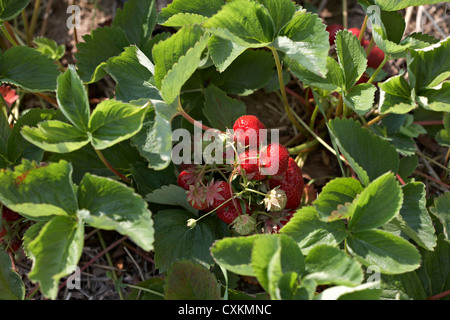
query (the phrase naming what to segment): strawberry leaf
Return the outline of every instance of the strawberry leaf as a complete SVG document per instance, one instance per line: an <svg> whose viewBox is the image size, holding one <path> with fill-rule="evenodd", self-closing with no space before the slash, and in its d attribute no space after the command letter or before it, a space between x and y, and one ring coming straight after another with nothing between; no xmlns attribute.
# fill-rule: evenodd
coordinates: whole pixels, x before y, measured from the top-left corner
<svg viewBox="0 0 450 320"><path fill-rule="evenodd" d="M373 282L366 283L356 286L346 286L342 285L336 286L332 286L326 289L322 292L314 296L314 300L379 300L381 293L381 289L379 289L380 281L375 281Z"/></svg>
<svg viewBox="0 0 450 320"><path fill-rule="evenodd" d="M124 52L119 55L108 60L106 70L117 83L115 93L116 99L125 102L129 102L133 100L146 99L161 99L158 89L154 86L153 81L154 66L145 54L136 46L132 46L125 48Z"/></svg>
<svg viewBox="0 0 450 320"><path fill-rule="evenodd" d="M77 128L83 132L87 131L90 114L90 107L88 97L82 81L76 72L76 66L70 65L66 71L57 78L57 98L58 104L62 112L69 121Z"/></svg>
<svg viewBox="0 0 450 320"><path fill-rule="evenodd" d="M122 28L116 27L104 27L93 30L90 34L82 36L84 41L77 44L77 53L74 55L78 62L77 61L78 72L84 83L93 83L102 79L106 74L105 68L107 60L112 57L119 55L124 49L126 47L130 45L126 32Z"/></svg>
<svg viewBox="0 0 450 320"><path fill-rule="evenodd" d="M142 50L145 50L151 40L153 30L156 24L156 17L157 13L156 8L156 0L135 0L133 1L129 1L124 4L123 9L118 9L112 24L113 27L119 27L124 30L129 40L130 44L134 44Z"/></svg>
<svg viewBox="0 0 450 320"><path fill-rule="evenodd" d="M357 37L348 31L338 31L336 35L336 49L338 57L338 61L340 66L343 71L345 80L343 89L346 93L354 86L364 73L367 68L367 56Z"/></svg>
<svg viewBox="0 0 450 320"><path fill-rule="evenodd" d="M389 11L395 11L404 9L411 6L418 6L428 4L434 4L442 2L443 1L435 0L401 0L397 1L383 0L377 0L374 2L384 10Z"/></svg>
<svg viewBox="0 0 450 320"><path fill-rule="evenodd" d="M191 213L184 210L172 209L159 211L154 217L155 227L155 260L156 268L163 272L167 271L172 263L177 260L186 259L196 262L208 267L213 265L214 263L210 253L210 248L214 241L229 235L226 224L221 222L214 216L209 216L197 221L195 227L191 228L186 225L189 218L198 218Z"/></svg>
<svg viewBox="0 0 450 320"><path fill-rule="evenodd" d="M33 267L28 275L29 279L35 282L39 282L41 290L45 296L52 299L56 299L58 291L59 281L62 277L66 276L72 273L77 265L81 256L84 243L84 226L82 222L66 217L53 217L40 231L38 236L28 244L28 249L33 261Z"/></svg>
<svg viewBox="0 0 450 320"><path fill-rule="evenodd" d="M204 25L212 34L233 42L241 46L257 48L266 46L273 41L275 35L274 24L268 10L263 6L257 2L244 0L235 0L224 5L219 12L212 16Z"/></svg>
<svg viewBox="0 0 450 320"><path fill-rule="evenodd" d="M154 109L149 109L145 116L142 128L136 135L131 138L131 142L137 149L141 155L143 157L148 160L148 167L159 171L168 167L172 158L172 129L171 120L177 112L173 104L169 106L163 101L153 100Z"/></svg>
<svg viewBox="0 0 450 320"><path fill-rule="evenodd" d="M24 138L31 143L46 151L60 153L68 153L79 149L89 143L89 138L86 133L71 125L57 120L41 121L37 127L33 128L26 126L22 128L21 133Z"/></svg>
<svg viewBox="0 0 450 320"><path fill-rule="evenodd" d="M211 254L216 263L217 263L226 269L237 274L247 276L255 276L252 266L252 262L251 258L254 242L263 235L251 235L244 237L229 237L215 241L211 248Z"/></svg>
<svg viewBox="0 0 450 320"><path fill-rule="evenodd" d="M54 110L32 109L28 109L22 113L18 120L15 124L11 132L7 142L7 158L9 162L8 166L20 164L22 158L39 162L42 160L44 151L28 141L22 136L21 131L25 126L34 126L42 120L47 120L56 119L61 113Z"/></svg>
<svg viewBox="0 0 450 320"><path fill-rule="evenodd" d="M328 71L326 67L327 63L328 52L330 47L326 27L317 15L309 13L304 10L302 10L295 13L292 19L283 27L278 36L273 42L273 46L286 54L290 58L295 61L309 71L321 77L325 77Z"/></svg>
<svg viewBox="0 0 450 320"><path fill-rule="evenodd" d="M343 99L347 106L353 110L359 115L364 115L372 109L375 98L375 96L377 89L373 84L363 83L358 85L357 85L350 89L347 93L343 94Z"/></svg>
<svg viewBox="0 0 450 320"><path fill-rule="evenodd" d="M438 112L446 112L450 111L450 80L442 83L436 87L432 89L424 89L420 91L420 97L418 97L418 103L426 109Z"/></svg>
<svg viewBox="0 0 450 320"><path fill-rule="evenodd" d="M146 112L148 108L148 104L142 106L138 106L131 104L127 104L114 100L106 100L97 105L92 114L89 120L89 132L92 137L92 144L97 150L105 149L113 145L130 138L136 134L141 129Z"/></svg>
<svg viewBox="0 0 450 320"><path fill-rule="evenodd" d="M359 122L351 119L334 119L329 122L330 129L335 139L340 150L358 176L363 185L367 186L369 182L374 180L385 173L391 171L397 174L399 162L399 156L395 148L390 143L375 135L365 128L361 128Z"/></svg>
<svg viewBox="0 0 450 320"><path fill-rule="evenodd" d="M153 223L151 219L151 212L147 209L147 204L139 195L135 194L133 189L129 188L118 182L110 179L93 175L87 173L83 178L78 189L78 199L79 205L78 216L90 226L107 230L114 230L123 235L127 235L133 241L143 249L148 251L153 249Z"/></svg>
<svg viewBox="0 0 450 320"><path fill-rule="evenodd" d="M275 33L278 33L283 27L285 25L290 21L296 12L296 8L293 2L289 0L256 0L260 3L267 8L274 23L275 29Z"/></svg>
<svg viewBox="0 0 450 320"><path fill-rule="evenodd" d="M411 89L408 83L403 76L395 76L390 78L384 82L379 84L380 92L380 111L384 114L388 113L403 114L407 113L416 108L416 104L412 95Z"/></svg>
<svg viewBox="0 0 450 320"><path fill-rule="evenodd" d="M443 233L438 236L436 248L432 251L421 249L422 259L422 263L421 268L416 271L422 283L427 296L427 297L439 294L446 291L450 290L450 275L448 271L450 268L450 243Z"/></svg>
<svg viewBox="0 0 450 320"><path fill-rule="evenodd" d="M56 41L52 39L44 37L37 37L33 39L33 41L36 45L36 50L46 55L53 60L59 60L64 56L66 48L63 44L59 45L58 45Z"/></svg>
<svg viewBox="0 0 450 320"><path fill-rule="evenodd" d="M444 129L440 130L437 134L436 137L436 141L441 145L450 147L450 113L447 113L444 117Z"/></svg>
<svg viewBox="0 0 450 320"><path fill-rule="evenodd" d="M241 95L249 95L259 89L262 88L268 84L271 78L275 73L275 63L272 56L269 52L261 50L246 50L235 59L223 73L214 73L209 80L210 82L220 89L230 94Z"/></svg>
<svg viewBox="0 0 450 320"><path fill-rule="evenodd" d="M394 175L390 173L386 173L373 181L359 194L354 201L355 204L354 209L347 227L353 232L358 232L370 229L374 229L383 225L399 214L403 201L403 195Z"/></svg>
<svg viewBox="0 0 450 320"><path fill-rule="evenodd" d="M225 132L227 128L232 128L235 121L241 116L246 114L246 105L240 101L230 98L225 92L213 85L209 85L205 90L205 104L203 110L204 114L209 120L212 127Z"/></svg>
<svg viewBox="0 0 450 320"><path fill-rule="evenodd" d="M438 218L441 223L442 223L443 229L443 235L444 233L446 239L450 241L450 213L448 209L449 207L450 209L450 194L448 193L444 193L435 199L434 204L434 206L430 208L431 213Z"/></svg>
<svg viewBox="0 0 450 320"><path fill-rule="evenodd" d="M182 87L195 71L198 67L200 63L202 54L206 47L209 35L202 30L198 25L184 27L168 39L161 41L153 47L153 51L152 55L155 63L155 70L154 77L156 86L160 89L161 95L168 104L174 102L179 95Z"/></svg>
<svg viewBox="0 0 450 320"><path fill-rule="evenodd" d="M16 85L28 91L33 92L54 91L56 87L56 80L59 74L58 68L52 59L30 47L22 46L17 46L11 48L0 54L0 82L4 82Z"/></svg>
<svg viewBox="0 0 450 320"><path fill-rule="evenodd" d="M335 285L356 286L362 283L364 275L360 264L338 248L326 245L320 245L311 249L305 259L306 273L302 281L309 280L314 280L319 285Z"/></svg>
<svg viewBox="0 0 450 320"><path fill-rule="evenodd" d="M384 274L399 274L412 271L420 267L421 257L417 249L410 243L404 239L391 233L384 231L375 229L354 233L346 239L348 252L363 264L368 267L375 267L379 268L380 272Z"/></svg>
<svg viewBox="0 0 450 320"><path fill-rule="evenodd" d="M415 88L418 96L421 96L421 90L435 87L448 78L450 74L450 62L448 58L450 51L450 37L448 37L438 43L422 49L411 50L411 56L408 60L408 76L409 74L411 88Z"/></svg>
<svg viewBox="0 0 450 320"><path fill-rule="evenodd" d="M199 0L174 0L169 4L165 7L161 9L161 11L158 16L159 22L164 25L170 18L175 16L182 15L190 14L203 17L211 17L223 6L224 2L221 0L211 0L207 1Z"/></svg>
<svg viewBox="0 0 450 320"><path fill-rule="evenodd" d="M313 204L318 213L318 217L322 220L326 222L337 220L345 217L333 215L333 212L337 209L339 205L343 205L347 203L351 203L356 197L360 193L364 190L361 184L358 180L351 178L336 178L326 184Z"/></svg>
<svg viewBox="0 0 450 320"><path fill-rule="evenodd" d="M215 275L202 265L193 262L188 260L181 260L173 263L167 273L164 288L164 295L166 300L221 300L221 289Z"/></svg>
<svg viewBox="0 0 450 320"><path fill-rule="evenodd" d="M37 218L55 215L63 216L74 215L77 209L77 201L71 177L72 168L71 164L65 161L61 161L58 163L52 163L46 166L39 166L35 163L24 159L21 165L16 166L13 170L2 170L0 173L0 201L9 208L31 218Z"/></svg>
<svg viewBox="0 0 450 320"><path fill-rule="evenodd" d="M210 56L213 62L217 69L217 71L222 72L230 66L233 61L242 53L247 49L245 46L239 45L229 40L218 37L219 36L212 35L209 40L208 44L208 48Z"/></svg>
<svg viewBox="0 0 450 320"><path fill-rule="evenodd" d="M400 214L393 219L390 224L395 226L419 245L424 248L432 251L436 244L437 239L434 226L430 216L426 208L426 198L425 185L420 182L412 182L403 186L402 189L404 199Z"/></svg>
<svg viewBox="0 0 450 320"><path fill-rule="evenodd" d="M20 276L12 269L12 265L10 256L4 251L0 249L0 300L23 300L25 297L25 286Z"/></svg>
<svg viewBox="0 0 450 320"><path fill-rule="evenodd" d="M186 195L186 190L176 185L169 185L167 186L163 186L159 189L157 189L146 195L145 200L152 203L175 206L179 206L192 213L198 215L198 211L191 206L187 200Z"/></svg>
<svg viewBox="0 0 450 320"><path fill-rule="evenodd" d="M11 20L18 16L22 11L24 9L28 6L30 0L2 0L0 8L0 23L4 23L2 22L5 21Z"/></svg>
<svg viewBox="0 0 450 320"><path fill-rule="evenodd" d="M307 255L312 248L318 245L325 244L333 246L336 246L344 240L347 236L347 231L344 223L340 220L332 222L324 222L319 220L317 211L311 206L306 206L298 210L286 225L281 228L280 233L285 234L293 238L298 244L304 255Z"/></svg>
<svg viewBox="0 0 450 320"><path fill-rule="evenodd" d="M305 262L301 251L296 242L290 237L283 234L277 235L263 235L255 239L252 250L251 261L252 268L254 273L262 287L271 295L271 299L282 299L282 296L289 295L289 292L280 292L279 283L283 278L284 275L289 273L297 277L302 275L305 271Z"/></svg>

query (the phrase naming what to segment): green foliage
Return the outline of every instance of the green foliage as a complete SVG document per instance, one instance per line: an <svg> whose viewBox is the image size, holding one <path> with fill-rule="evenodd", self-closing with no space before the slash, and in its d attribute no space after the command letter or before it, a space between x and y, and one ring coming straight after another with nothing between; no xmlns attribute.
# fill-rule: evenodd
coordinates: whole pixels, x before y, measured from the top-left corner
<svg viewBox="0 0 450 320"><path fill-rule="evenodd" d="M449 173L448 163L438 165L443 182L436 188L418 180L414 174L422 160L415 140L421 135L429 135L443 148L450 147L449 37L441 40L418 32L404 36L406 25L400 10L437 1L404 0L400 1L358 0L370 19L374 43L385 53L385 61L406 58L406 68L391 78L382 68L368 69L368 54L356 36L347 30L338 31L332 45L321 17L289 0L176 0L158 12L155 0L129 0L116 14L111 25L90 31L76 47L75 64L64 68L60 62L66 48L43 36L33 39L33 46L19 45L0 51L0 83L15 86L20 99L16 106L0 100L0 203L21 214L30 225L23 237L24 253L33 263L27 278L38 285L46 298L57 299L61 279L72 273L83 253L86 227L113 231L131 240L144 251L153 251L156 270L164 277L147 279L133 288L127 299L206 300L237 299L309 300L382 299L427 299L450 290L449 199L445 179ZM257 227L247 236L239 235L214 213L194 209L187 199L186 190L176 185L180 167L172 163L175 129L186 128L192 131L193 118L225 133L248 108L241 98L258 93L278 93L296 129L307 129L289 143L303 142L300 156L296 145L289 149L291 157L305 160L311 146L324 146L335 154L342 173L328 178L314 200L304 196L301 206L291 212L253 212ZM25 299L25 287L2 246L0 250L0 299ZM115 82L115 93L97 103L92 102L89 87L107 76ZM15 18L28 6L29 1L0 0L0 24ZM304 108L291 105L283 86L295 83L312 94ZM235 282L239 276L255 277L263 291L253 296L239 291ZM24 108L24 94L36 94L57 105L57 109ZM231 177L232 188L251 188L257 184ZM222 176L229 173L225 167L203 166L207 175L216 170ZM440 121L434 127L418 124L422 116ZM261 187L251 197L268 191ZM128 286L117 279L117 287ZM281 219L292 212L289 221Z"/></svg>

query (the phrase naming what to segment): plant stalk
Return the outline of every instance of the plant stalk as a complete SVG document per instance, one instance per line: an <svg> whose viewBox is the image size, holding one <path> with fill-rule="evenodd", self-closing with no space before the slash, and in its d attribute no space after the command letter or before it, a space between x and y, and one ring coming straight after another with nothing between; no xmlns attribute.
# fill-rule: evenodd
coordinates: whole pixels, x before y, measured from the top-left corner
<svg viewBox="0 0 450 320"><path fill-rule="evenodd" d="M39 13L40 5L41 1L39 0L35 0L35 4L33 13L30 24L29 33L29 39L32 39L34 34L38 17Z"/></svg>
<svg viewBox="0 0 450 320"><path fill-rule="evenodd" d="M281 62L280 61L279 56L276 49L272 47L269 47L273 54L277 69L279 83L280 85L280 89L282 96L283 104L284 102L285 111L292 124L301 132L305 134L308 134L305 130L295 118L290 107L287 96L283 78Z"/></svg>
<svg viewBox="0 0 450 320"><path fill-rule="evenodd" d="M106 159L101 151L97 149L95 149L96 152L98 156L104 165L112 172L121 179L128 183L129 184L131 184L131 180L116 170Z"/></svg>

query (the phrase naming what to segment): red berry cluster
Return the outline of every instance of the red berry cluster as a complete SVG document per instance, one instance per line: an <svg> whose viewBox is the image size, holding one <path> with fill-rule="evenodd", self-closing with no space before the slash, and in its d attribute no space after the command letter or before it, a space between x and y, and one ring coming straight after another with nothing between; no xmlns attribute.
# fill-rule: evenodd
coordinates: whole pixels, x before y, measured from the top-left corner
<svg viewBox="0 0 450 320"><path fill-rule="evenodd" d="M301 204L303 189L302 171L295 161L289 155L287 148L278 143L263 144L261 140L260 131L267 127L255 116L245 115L236 120L233 126L233 141L236 152L234 163L230 164L205 164L201 165L184 164L179 167L180 171L177 181L179 186L186 190L188 203L194 208L209 213L215 213L218 218L233 227L239 234L257 232L257 226L264 226L264 223L258 223L271 217L270 221L278 221L280 225L287 222L291 215ZM267 232L273 232L272 228L264 230L260 231Z"/></svg>

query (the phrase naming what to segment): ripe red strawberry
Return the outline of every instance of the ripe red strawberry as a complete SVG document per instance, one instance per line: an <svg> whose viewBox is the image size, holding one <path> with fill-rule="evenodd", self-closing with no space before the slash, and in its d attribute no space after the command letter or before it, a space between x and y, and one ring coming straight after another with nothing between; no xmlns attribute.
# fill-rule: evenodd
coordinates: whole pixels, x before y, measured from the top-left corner
<svg viewBox="0 0 450 320"><path fill-rule="evenodd" d="M359 28L349 28L348 31L349 31L358 38L359 38L361 32Z"/></svg>
<svg viewBox="0 0 450 320"><path fill-rule="evenodd" d="M265 178L260 172L260 164L258 155L258 151L255 149L248 149L239 155L238 160L239 158L239 170L240 174L245 174L249 180L261 180Z"/></svg>
<svg viewBox="0 0 450 320"><path fill-rule="evenodd" d="M252 144L250 147L258 147L260 142L260 130L266 129L265 125L255 116L251 115L245 115L238 118L235 122L233 126L234 136L235 141L242 144L246 146ZM255 143L257 145L252 145Z"/></svg>
<svg viewBox="0 0 450 320"><path fill-rule="evenodd" d="M368 57L368 67L375 69L377 69L380 64L381 64L385 57L384 53L378 46L374 45ZM365 49L366 48L368 47L371 41L365 40L364 39L362 43Z"/></svg>
<svg viewBox="0 0 450 320"><path fill-rule="evenodd" d="M342 25L338 24L331 24L326 27L326 31L328 31L329 35L329 41L330 45L334 45L335 43L336 34L339 30L343 30L344 28Z"/></svg>
<svg viewBox="0 0 450 320"><path fill-rule="evenodd" d="M232 197L232 193L231 192L230 187L227 182L223 181L220 181L216 186L216 191L219 196L215 196L214 199L212 207L216 208L223 204L224 202L228 201L227 203L224 207L228 205L232 205L232 201L229 201Z"/></svg>
<svg viewBox="0 0 450 320"><path fill-rule="evenodd" d="M14 221L18 220L21 216L16 212L10 209L5 206L3 206L3 210L2 217L5 221Z"/></svg>
<svg viewBox="0 0 450 320"><path fill-rule="evenodd" d="M289 158L289 162L287 170L283 176L273 177L269 180L269 184L271 189L272 189L278 186L285 192L287 197L287 201L285 209L296 209L300 206L303 192L304 183L302 175L302 171L293 158Z"/></svg>
<svg viewBox="0 0 450 320"><path fill-rule="evenodd" d="M239 215L244 214L241 207L239 201L237 204L239 211L238 211L231 201L229 206L222 207L217 210L217 217L221 220L228 224L231 224ZM244 205L246 206L246 210L245 214L251 215L252 213L247 203Z"/></svg>
<svg viewBox="0 0 450 320"><path fill-rule="evenodd" d="M261 153L260 157L261 173L265 175L279 176L285 173L288 167L289 159L289 152L286 147L280 144L276 143L272 143L267 146Z"/></svg>
<svg viewBox="0 0 450 320"><path fill-rule="evenodd" d="M225 208L219 208L217 211L217 217L221 220L228 224L231 224L239 215L239 213L233 205L232 206L228 206Z"/></svg>
<svg viewBox="0 0 450 320"><path fill-rule="evenodd" d="M177 182L178 186L179 186L186 190L189 190L189 186L195 184L196 179L195 174L195 169L191 168L187 168L186 170L182 171L179 175L177 179Z"/></svg>

